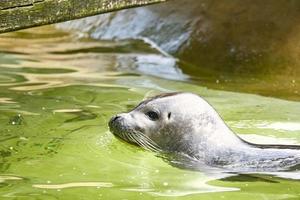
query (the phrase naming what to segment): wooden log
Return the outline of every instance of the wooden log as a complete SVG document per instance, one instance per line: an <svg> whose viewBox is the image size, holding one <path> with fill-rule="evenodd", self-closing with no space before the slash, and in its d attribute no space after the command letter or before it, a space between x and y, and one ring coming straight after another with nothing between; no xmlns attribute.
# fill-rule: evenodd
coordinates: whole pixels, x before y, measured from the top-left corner
<svg viewBox="0 0 300 200"><path fill-rule="evenodd" d="M0 0L0 33L8 32L22 29L32 27L66 21L80 18L114 11L129 8L147 5L167 1L165 0Z"/></svg>

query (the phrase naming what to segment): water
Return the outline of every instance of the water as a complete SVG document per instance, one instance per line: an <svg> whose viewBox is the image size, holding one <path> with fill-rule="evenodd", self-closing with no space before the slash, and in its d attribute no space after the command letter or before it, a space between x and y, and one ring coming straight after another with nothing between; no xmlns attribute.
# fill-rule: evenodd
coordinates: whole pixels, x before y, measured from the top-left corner
<svg viewBox="0 0 300 200"><path fill-rule="evenodd" d="M201 95L215 107L229 126L246 140L259 143L275 143L300 144L300 102L255 95L208 89L197 82L185 82L190 78L181 72L175 59L140 41L111 41L98 41L54 30L51 26L19 32L1 35L0 40L0 138L1 142L0 151L1 156L0 169L0 199L174 199L251 199L299 199L300 173L292 172L269 174L227 174L208 170L194 171L173 167L156 155L116 139L108 130L107 122L112 115L130 109L144 98L161 92L190 91ZM161 65L171 74L161 76ZM167 79L171 77L175 80Z"/></svg>

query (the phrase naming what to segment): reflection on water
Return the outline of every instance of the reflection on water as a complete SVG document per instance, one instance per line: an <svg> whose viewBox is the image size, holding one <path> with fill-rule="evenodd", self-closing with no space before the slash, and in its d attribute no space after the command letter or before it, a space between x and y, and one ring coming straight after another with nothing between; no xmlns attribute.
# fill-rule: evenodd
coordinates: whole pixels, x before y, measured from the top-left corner
<svg viewBox="0 0 300 200"><path fill-rule="evenodd" d="M300 103L244 94L210 90L195 84L189 84L184 82L164 79L170 77L176 80L184 80L188 78L177 67L178 61L141 41L96 41L57 31L48 27L1 35L0 40L0 155L0 199L121 199L165 199L177 197L179 199L250 199L258 199L262 196L272 199L283 197L299 197L299 181L288 178L299 176L297 172L281 174L235 175L207 170L202 172L186 170L173 167L154 154L118 140L108 131L107 122L112 115L130 109L147 96L167 91L191 91L204 96L219 112L234 131L257 142L275 140L286 143L300 143L299 126ZM166 70L169 74L165 75Z"/></svg>
<svg viewBox="0 0 300 200"><path fill-rule="evenodd" d="M113 187L113 184L109 183L95 182L80 182L76 183L77 182L73 183L57 184L40 185L36 184L32 186L34 187L44 189L62 189L76 187L95 187L99 188L104 187Z"/></svg>

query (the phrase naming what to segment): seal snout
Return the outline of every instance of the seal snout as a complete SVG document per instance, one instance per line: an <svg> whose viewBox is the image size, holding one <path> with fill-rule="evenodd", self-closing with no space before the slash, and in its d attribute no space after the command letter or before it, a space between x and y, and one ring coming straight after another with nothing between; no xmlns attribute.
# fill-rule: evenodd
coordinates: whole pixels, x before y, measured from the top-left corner
<svg viewBox="0 0 300 200"><path fill-rule="evenodd" d="M121 116L120 115L116 115L112 117L109 122L109 128L112 129L116 126L117 123L118 125L119 120L120 122Z"/></svg>
<svg viewBox="0 0 300 200"><path fill-rule="evenodd" d="M123 125L124 117L123 118L122 114L118 114L114 116L113 116L110 120L108 124L109 126L110 131L114 134L116 135L117 134L123 129Z"/></svg>

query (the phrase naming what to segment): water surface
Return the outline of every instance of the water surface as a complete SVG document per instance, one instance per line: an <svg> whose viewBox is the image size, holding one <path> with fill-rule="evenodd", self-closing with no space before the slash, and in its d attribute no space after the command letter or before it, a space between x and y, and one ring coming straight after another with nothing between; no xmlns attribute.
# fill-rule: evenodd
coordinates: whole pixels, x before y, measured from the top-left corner
<svg viewBox="0 0 300 200"><path fill-rule="evenodd" d="M198 82L189 82L188 77L181 72L175 59L141 41L124 40L120 41L97 41L77 35L64 33L49 27L42 28L1 35L0 40L0 155L0 199L174 199L245 199L298 199L300 195L300 173L291 172L272 174L227 174L208 171L192 171L173 167L156 155L116 139L108 130L107 122L112 115L130 109L144 98L161 92L184 91L194 92L204 97L215 107L229 126L242 137L249 141L262 143L300 144L300 102L291 101L255 95L214 90L204 87Z"/></svg>

